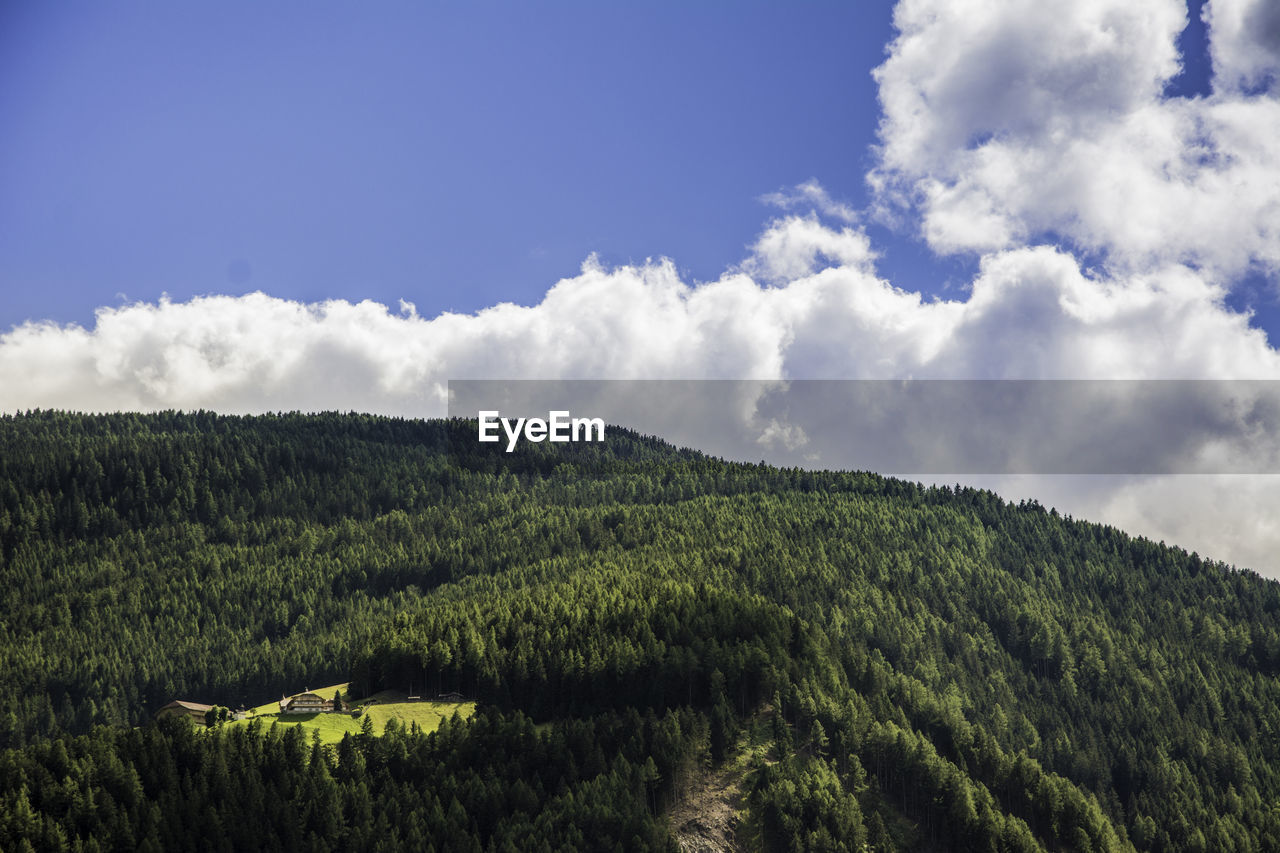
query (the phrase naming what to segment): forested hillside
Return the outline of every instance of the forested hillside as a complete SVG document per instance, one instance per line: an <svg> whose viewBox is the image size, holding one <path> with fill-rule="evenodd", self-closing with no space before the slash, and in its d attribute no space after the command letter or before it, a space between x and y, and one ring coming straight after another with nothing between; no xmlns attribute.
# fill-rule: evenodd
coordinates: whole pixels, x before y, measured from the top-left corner
<svg viewBox="0 0 1280 853"><path fill-rule="evenodd" d="M971 489L930 489L869 474L796 471L722 462L614 428L603 445L523 444L515 454L475 442L474 422L412 421L354 415L226 417L203 413L87 416L42 412L0 419L0 759L0 849L674 850L667 814L708 773L740 763L745 810L736 832L743 849L1280 850L1280 585L1177 550ZM348 677L356 694L387 688L458 692L481 703L475 716L430 733L396 730L327 747L255 725L196 731L183 721L149 722L156 708L175 697L230 705Z"/></svg>

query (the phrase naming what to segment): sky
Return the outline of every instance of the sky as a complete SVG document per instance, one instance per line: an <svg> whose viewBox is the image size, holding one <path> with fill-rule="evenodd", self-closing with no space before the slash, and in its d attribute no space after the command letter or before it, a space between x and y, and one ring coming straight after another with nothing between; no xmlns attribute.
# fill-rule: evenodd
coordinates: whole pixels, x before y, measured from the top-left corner
<svg viewBox="0 0 1280 853"><path fill-rule="evenodd" d="M870 74L891 34L890 7L882 4L725 2L599 3L521 3L221 4L198 10L187 4L7 4L0 17L0 104L0 279L5 285L0 327L38 318L89 324L99 306L260 290L285 299L410 300L423 313L475 311L502 301L531 304L593 253L609 264L670 256L691 280L713 280L741 258L769 212L758 197L819 177L832 193L865 205L863 178L875 132L876 90ZM935 281L929 260L917 276L910 259L922 255L907 233L902 242L903 268L924 285Z"/></svg>
<svg viewBox="0 0 1280 853"><path fill-rule="evenodd" d="M442 415L450 378L1000 379L1280 379L1280 7L1266 0L1099 0L904 0L898 3L373 3L70 6L19 1L0 12L0 409L357 410L416 416ZM1052 494L1064 508L1279 575L1276 477L1002 481L1005 496Z"/></svg>

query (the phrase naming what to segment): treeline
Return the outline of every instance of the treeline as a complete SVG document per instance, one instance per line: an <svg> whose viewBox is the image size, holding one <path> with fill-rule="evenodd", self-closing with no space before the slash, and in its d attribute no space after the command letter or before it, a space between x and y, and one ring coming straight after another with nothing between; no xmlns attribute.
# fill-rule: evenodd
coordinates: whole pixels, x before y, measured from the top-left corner
<svg viewBox="0 0 1280 853"><path fill-rule="evenodd" d="M305 739L300 728L264 729L259 722L202 733L180 718L139 729L95 728L92 733L0 754L0 850L108 850L317 851L537 851L574 850L675 851L656 809L670 792L670 781L697 735L696 720L686 711L663 715L615 714L565 722L540 733L526 717L480 714L464 724L454 719L429 736L393 725L383 736L349 735L333 749Z"/></svg>
<svg viewBox="0 0 1280 853"><path fill-rule="evenodd" d="M928 488L863 473L810 472L722 462L617 429L603 445L523 445L512 455L474 441L474 424L335 415L226 418L205 413L101 416L36 413L0 420L0 683L9 699L0 714L6 840L46 849L93 840L104 849L179 845L181 827L199 826L209 839L237 836L234 850L337 843L364 850L467 838L468 849L608 849L665 849L671 842L660 815L704 773L770 731L743 779L750 811L742 836L769 849L1183 850L1280 850L1280 741L1280 586L1183 551L973 489ZM350 676L356 693L390 688L462 693L482 703L477 722L318 749L263 732L197 734L165 726L126 730L173 697L231 704ZM208 789L220 768L261 795L253 803ZM318 801L342 825L316 827ZM342 793L352 771L370 798Z"/></svg>

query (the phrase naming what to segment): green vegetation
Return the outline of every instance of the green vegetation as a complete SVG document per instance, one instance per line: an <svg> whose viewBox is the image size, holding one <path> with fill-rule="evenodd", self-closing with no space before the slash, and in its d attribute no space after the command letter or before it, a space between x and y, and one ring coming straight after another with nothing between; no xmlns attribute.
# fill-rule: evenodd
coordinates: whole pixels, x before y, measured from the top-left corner
<svg viewBox="0 0 1280 853"><path fill-rule="evenodd" d="M371 706L364 713L373 721L375 733L384 731L389 721L395 719L401 727L408 729L414 726L424 732L434 732L443 721L457 714L460 719L467 719L475 713L476 706L475 702L448 702L423 701L419 702L390 703Z"/></svg>
<svg viewBox="0 0 1280 853"><path fill-rule="evenodd" d="M375 737L384 733L390 720L395 720L392 729L399 727L407 731L415 728L424 733L434 732L443 721L457 715L461 721L475 714L475 702L411 701L397 691L381 691L377 695L351 702L360 712L358 716L348 713L280 714L278 701L255 706L244 720L232 721L231 725L247 726L256 721L256 731L276 725L283 729L297 727L308 737L317 732L321 744L335 744L341 742L345 734L357 735L363 732L361 717L368 716L373 724L372 733ZM343 683L307 691L331 700L339 690L350 701L349 684Z"/></svg>
<svg viewBox="0 0 1280 853"><path fill-rule="evenodd" d="M359 721L354 719L348 714L335 713L283 715L272 713L252 718L263 727L277 726L285 730L296 727L309 738L313 733L317 734L320 742L326 744L335 744L340 742L346 734L356 735L361 733ZM236 725L248 725L248 721L241 721Z"/></svg>
<svg viewBox="0 0 1280 853"><path fill-rule="evenodd" d="M8 699L0 720L0 849L179 849L214 838L227 849L405 850L674 849L665 816L709 773L737 775L743 810L739 837L769 849L1142 850L1280 850L1280 585L1197 556L973 489L926 488L869 474L812 472L719 462L617 429L604 445L523 445L511 455L474 441L474 425L338 415L229 418L203 413L99 416L38 413L0 420L0 685ZM157 707L177 697L234 707L305 684L348 681L342 692L391 700L461 692L475 712L440 721L432 703L376 703L360 718L332 714L273 729L261 720L203 731L180 719L148 723Z"/></svg>

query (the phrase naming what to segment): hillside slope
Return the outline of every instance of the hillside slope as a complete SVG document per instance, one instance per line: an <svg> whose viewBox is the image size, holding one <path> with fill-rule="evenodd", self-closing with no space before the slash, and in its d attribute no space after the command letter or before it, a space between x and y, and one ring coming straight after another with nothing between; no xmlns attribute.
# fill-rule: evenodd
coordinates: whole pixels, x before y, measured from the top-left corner
<svg viewBox="0 0 1280 853"><path fill-rule="evenodd" d="M13 748L0 755L0 849L53 848L78 838L121 849L178 847L196 837L228 838L227 849L425 849L659 849L673 845L663 816L744 742L753 745L739 784L748 805L740 836L771 849L916 849L1279 849L1280 585L1174 549L973 490L929 489L868 474L793 471L721 462L616 429L605 445L524 445L512 455L474 441L474 425L338 415L229 418L204 413L94 416L36 413L0 419L0 666L0 737ZM130 731L168 699L197 697L230 705L292 685L349 679L357 690L457 691L481 704L475 717L428 736L411 731L311 748L295 733L241 727L203 734L170 722Z"/></svg>

